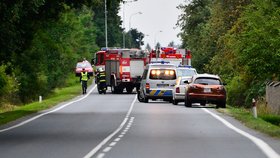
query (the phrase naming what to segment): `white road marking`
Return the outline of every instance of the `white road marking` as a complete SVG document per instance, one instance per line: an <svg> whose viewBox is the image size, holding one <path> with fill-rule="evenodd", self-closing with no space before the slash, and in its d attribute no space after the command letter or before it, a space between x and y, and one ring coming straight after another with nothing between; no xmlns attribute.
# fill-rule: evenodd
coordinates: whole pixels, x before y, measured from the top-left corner
<svg viewBox="0 0 280 158"><path fill-rule="evenodd" d="M117 143L118 142L113 142L108 146L112 146L111 147L116 145Z"/></svg>
<svg viewBox="0 0 280 158"><path fill-rule="evenodd" d="M118 142L118 141L122 139L120 138L116 138L114 141L109 144L109 146L104 149L103 148L103 152L98 154L97 158L101 157L102 158L106 155L106 153L110 151ZM129 122L130 122L131 125L134 119L134 117L131 117ZM122 135L119 136L123 137L126 133L127 132L122 132Z"/></svg>
<svg viewBox="0 0 280 158"><path fill-rule="evenodd" d="M121 138L125 135L120 134L122 135L117 136L120 138Z"/></svg>
<svg viewBox="0 0 280 158"><path fill-rule="evenodd" d="M106 147L103 151L104 153L105 151L105 153L110 151L112 148L113 147Z"/></svg>
<svg viewBox="0 0 280 158"><path fill-rule="evenodd" d="M234 126L230 123L224 119L208 110L204 108L203 109L203 110L211 115L215 118L220 121L229 128L240 134L249 139L260 148L263 153L269 158L280 158L280 155L276 152L266 143L262 140L254 136L253 136L246 132Z"/></svg>
<svg viewBox="0 0 280 158"><path fill-rule="evenodd" d="M96 87L96 85L88 92L90 93L88 93L81 98L78 99L67 103L53 110L43 113L31 118L20 123L10 127L3 129L0 130L0 133L11 130L12 129L19 127L24 125L41 117L51 113L55 112L64 108L76 102L78 102L86 98Z"/></svg>
<svg viewBox="0 0 280 158"><path fill-rule="evenodd" d="M83 157L86 158L90 158L97 153L97 151L101 149L103 145L104 145L122 129L128 120L129 116L130 116L135 103L137 99L137 95L135 95L135 97L133 101L130 106L130 108L126 115L126 116L121 124L113 133L108 136L101 142L95 147L87 154Z"/></svg>
<svg viewBox="0 0 280 158"><path fill-rule="evenodd" d="M102 153L98 154L97 158L103 158L105 155L105 153Z"/></svg>

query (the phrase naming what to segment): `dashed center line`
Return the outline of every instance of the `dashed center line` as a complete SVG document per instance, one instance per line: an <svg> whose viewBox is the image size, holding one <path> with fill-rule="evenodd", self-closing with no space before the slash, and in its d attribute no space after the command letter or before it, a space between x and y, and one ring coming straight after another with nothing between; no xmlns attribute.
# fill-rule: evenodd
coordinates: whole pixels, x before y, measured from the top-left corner
<svg viewBox="0 0 280 158"><path fill-rule="evenodd" d="M114 146L118 143L116 142L112 142L109 146L113 147Z"/></svg>
<svg viewBox="0 0 280 158"><path fill-rule="evenodd" d="M112 148L113 147L106 147L103 151L104 153L105 151L105 153L110 151Z"/></svg>
<svg viewBox="0 0 280 158"><path fill-rule="evenodd" d="M103 146L104 145L108 143L113 137L121 131L127 122L129 118L135 103L137 99L137 95L135 95L135 97L133 101L130 106L130 108L127 113L126 116L123 121L117 129L112 133L108 136L101 142L95 147L87 154L82 158L90 158L96 154ZM133 124L132 123L134 119L134 117L131 117L129 121L129 123ZM125 133L123 135L119 135L119 138L123 137Z"/></svg>
<svg viewBox="0 0 280 158"><path fill-rule="evenodd" d="M109 145L110 146L105 147L102 152L97 155L97 158L102 158L106 156L106 152L107 153L115 146L116 146L117 143L123 138L130 128L134 120L134 117L131 117L129 122L126 127L118 137L119 138L114 139Z"/></svg>

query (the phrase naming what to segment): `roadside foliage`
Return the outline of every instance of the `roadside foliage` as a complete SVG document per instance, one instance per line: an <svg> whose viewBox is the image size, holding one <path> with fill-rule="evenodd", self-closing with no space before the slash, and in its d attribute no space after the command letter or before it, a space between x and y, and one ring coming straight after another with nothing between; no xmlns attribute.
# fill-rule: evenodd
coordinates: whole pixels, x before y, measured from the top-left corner
<svg viewBox="0 0 280 158"><path fill-rule="evenodd" d="M178 24L182 29L180 35L183 40L183 47L191 50L193 58L192 64L200 73L204 72L216 74L219 74L227 84L228 100L229 104L239 106L244 105L249 106L253 98L263 97L265 92L265 81L270 80L279 80L280 78L280 13L280 2L277 0L217 0L192 0L189 4L178 6L184 13L179 17Z"/></svg>
<svg viewBox="0 0 280 158"><path fill-rule="evenodd" d="M63 87L67 86L73 82L74 74L74 69L76 62L85 58L92 60L94 52L105 46L104 19L104 1L99 0L61 1L63 0L52 1L46 0L12 1L5 0L0 2L0 48L0 109L4 104L20 105L34 101L41 95L45 98L51 94L55 88ZM107 0L108 18L108 42L110 46L122 46L122 36L121 19L117 14L120 8L121 0L111 1Z"/></svg>

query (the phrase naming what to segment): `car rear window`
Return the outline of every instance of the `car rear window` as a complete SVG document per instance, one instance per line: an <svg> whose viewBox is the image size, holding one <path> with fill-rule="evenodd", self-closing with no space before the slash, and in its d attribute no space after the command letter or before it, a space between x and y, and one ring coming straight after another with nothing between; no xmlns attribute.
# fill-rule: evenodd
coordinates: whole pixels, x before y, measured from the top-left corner
<svg viewBox="0 0 280 158"><path fill-rule="evenodd" d="M211 85L221 85L221 81L219 79L213 78L196 78L194 82L196 84Z"/></svg>
<svg viewBox="0 0 280 158"><path fill-rule="evenodd" d="M196 74L197 74L195 70L193 69L177 69L177 75L180 76L192 76Z"/></svg>
<svg viewBox="0 0 280 158"><path fill-rule="evenodd" d="M80 68L91 68L91 64L88 62L81 62L76 64L78 65L75 67Z"/></svg>
<svg viewBox="0 0 280 158"><path fill-rule="evenodd" d="M150 72L149 78L155 80L174 80L176 79L176 75L175 70L169 69L151 69Z"/></svg>

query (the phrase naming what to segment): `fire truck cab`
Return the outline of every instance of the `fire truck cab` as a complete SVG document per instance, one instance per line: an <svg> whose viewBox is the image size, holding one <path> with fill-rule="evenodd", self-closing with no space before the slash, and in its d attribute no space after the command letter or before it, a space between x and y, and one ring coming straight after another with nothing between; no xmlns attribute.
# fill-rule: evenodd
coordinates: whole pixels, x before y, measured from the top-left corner
<svg viewBox="0 0 280 158"><path fill-rule="evenodd" d="M149 62L161 61L168 62L175 65L175 66L184 65L191 65L190 60L190 53L189 49L186 53L185 49L177 49L173 47L161 47L161 48L156 50L152 50L149 55Z"/></svg>
<svg viewBox="0 0 280 158"><path fill-rule="evenodd" d="M138 90L140 86L141 76L148 61L147 59L147 55L148 53L142 50L136 49L125 49L115 48L111 49L107 48L103 48L102 50L97 52L96 54L95 63L96 69L100 68L101 67L105 69L106 79L106 85L110 87L111 87L112 93L123 93L123 90L126 89L127 93L132 93L133 89L136 87L137 91Z"/></svg>

